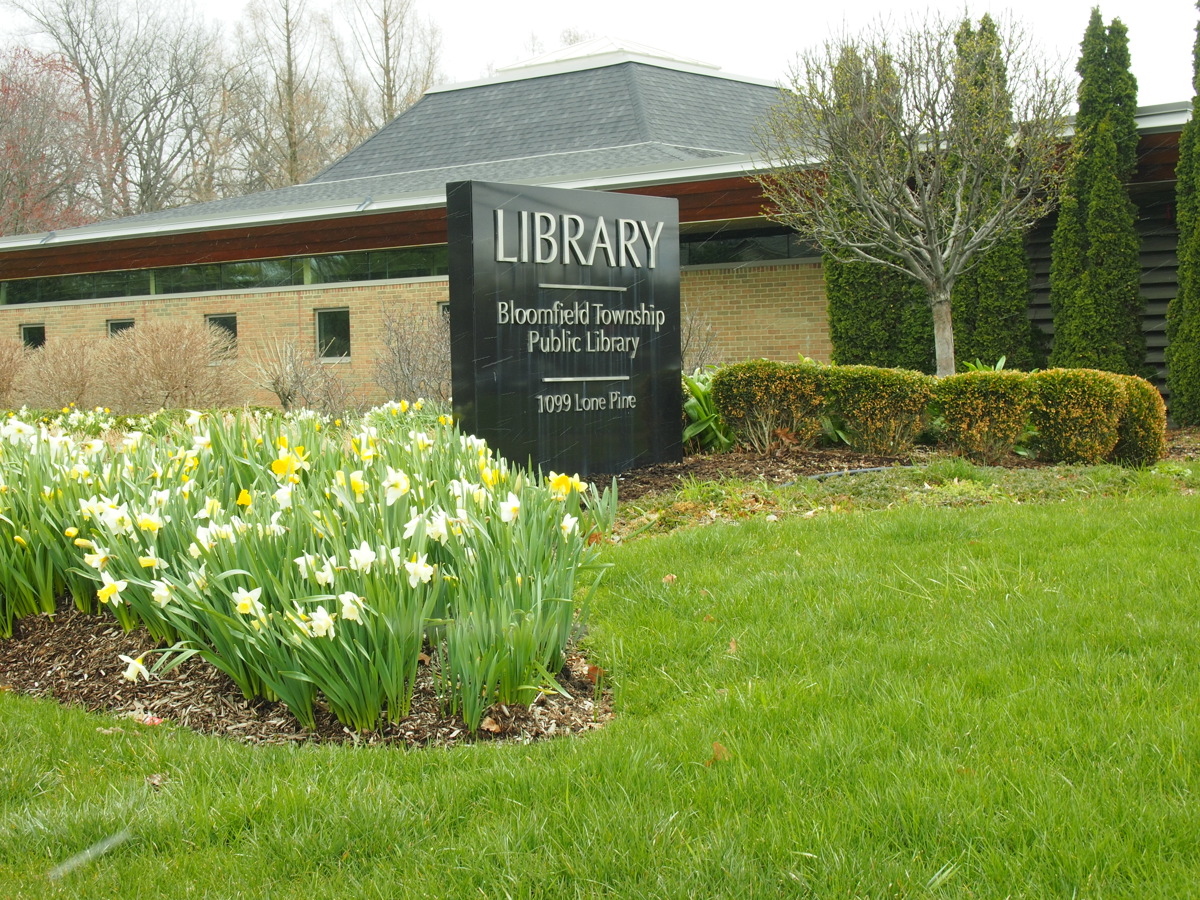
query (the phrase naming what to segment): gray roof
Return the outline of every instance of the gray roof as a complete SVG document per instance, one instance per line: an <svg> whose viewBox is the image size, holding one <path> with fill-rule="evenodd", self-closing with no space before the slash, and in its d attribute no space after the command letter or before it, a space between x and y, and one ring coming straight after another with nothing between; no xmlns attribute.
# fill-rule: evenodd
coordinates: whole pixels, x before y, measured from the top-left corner
<svg viewBox="0 0 1200 900"><path fill-rule="evenodd" d="M290 219L377 212L388 207L440 205L446 182L468 180L528 183L612 184L621 173L665 173L703 166L707 172L728 162L730 172L743 170L754 152L754 126L779 99L779 88L759 81L719 75L714 68L667 62L653 57L616 54L580 67L540 66L487 81L435 89L357 148L302 185L118 219L58 232L52 240L63 242L107 239L156 230L189 231ZM37 242L27 237L0 240L0 249Z"/></svg>

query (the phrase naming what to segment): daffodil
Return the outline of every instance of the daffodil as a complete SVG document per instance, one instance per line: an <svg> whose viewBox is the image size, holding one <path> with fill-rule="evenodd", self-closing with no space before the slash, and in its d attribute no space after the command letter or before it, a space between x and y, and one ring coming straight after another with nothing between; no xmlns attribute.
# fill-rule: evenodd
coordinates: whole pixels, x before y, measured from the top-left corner
<svg viewBox="0 0 1200 900"><path fill-rule="evenodd" d="M285 484L273 493L273 498L281 510L288 509L292 507L292 491L293 489L291 484Z"/></svg>
<svg viewBox="0 0 1200 900"><path fill-rule="evenodd" d="M364 539L359 548L350 550L350 568L365 573L369 573L377 558L376 553Z"/></svg>
<svg viewBox="0 0 1200 900"><path fill-rule="evenodd" d="M114 605L121 602L120 592L126 589L128 585L127 581L123 580L113 579L107 571L101 571L102 582L102 586L97 592L97 596L100 603L105 604L111 601Z"/></svg>
<svg viewBox="0 0 1200 900"><path fill-rule="evenodd" d="M156 533L164 526L164 519L156 513L152 512L143 512L137 517L136 522L137 527L143 531L152 533Z"/></svg>
<svg viewBox="0 0 1200 900"><path fill-rule="evenodd" d="M501 521L507 523L515 521L519 514L520 506L520 502L516 495L510 491L507 498L500 505L500 515Z"/></svg>
<svg viewBox="0 0 1200 900"><path fill-rule="evenodd" d="M357 622L361 621L360 612L364 603L364 598L351 591L347 591L340 594L338 598L342 605L341 611L341 615L344 620Z"/></svg>
<svg viewBox="0 0 1200 900"><path fill-rule="evenodd" d="M383 482L385 490L385 499L386 505L390 506L409 491L411 486L409 478L403 470L397 470L388 465L387 475Z"/></svg>
<svg viewBox="0 0 1200 900"><path fill-rule="evenodd" d="M570 514L565 514L560 525L560 529L565 539L571 534L577 532L578 528L578 518Z"/></svg>
<svg viewBox="0 0 1200 900"><path fill-rule="evenodd" d="M405 568L408 573L410 586L415 588L418 583L428 583L431 579L434 572L434 567L426 562L427 557L424 553L419 557L414 553L411 559L405 563Z"/></svg>
<svg viewBox="0 0 1200 900"><path fill-rule="evenodd" d="M171 599L171 593L173 586L165 580L156 579L151 581L152 593L152 597L160 606L165 608Z"/></svg>
<svg viewBox="0 0 1200 900"><path fill-rule="evenodd" d="M165 565L165 561L153 555L147 556L139 556L138 559L139 565L143 568L156 568Z"/></svg>
<svg viewBox="0 0 1200 900"><path fill-rule="evenodd" d="M148 681L150 677L149 671L144 665L142 661L143 657L132 658L126 655L120 654L119 659L128 664L122 675L125 680L132 682L136 682L140 677Z"/></svg>
<svg viewBox="0 0 1200 900"><path fill-rule="evenodd" d="M335 636L334 623L336 615L328 613L323 606L318 606L317 610L312 613L311 620L312 635L318 638L323 637L327 637L332 640Z"/></svg>
<svg viewBox="0 0 1200 900"><path fill-rule="evenodd" d="M251 492L247 489L242 489L239 494L236 501L236 505L248 508L252 505L252 497Z"/></svg>
<svg viewBox="0 0 1200 900"><path fill-rule="evenodd" d="M356 502L363 502L363 496L367 488L366 483L364 479L362 470L357 470L350 473L349 480L350 486L355 496Z"/></svg>
<svg viewBox="0 0 1200 900"><path fill-rule="evenodd" d="M93 552L84 554L84 563L99 570L103 570L106 565L112 558L111 551L106 548L95 546ZM90 546L94 546L89 542L85 541ZM79 539L74 543L79 544Z"/></svg>
<svg viewBox="0 0 1200 900"><path fill-rule="evenodd" d="M239 587L234 589L232 596L236 611L240 614L261 617L264 611L259 599L263 589L259 587L249 590Z"/></svg>

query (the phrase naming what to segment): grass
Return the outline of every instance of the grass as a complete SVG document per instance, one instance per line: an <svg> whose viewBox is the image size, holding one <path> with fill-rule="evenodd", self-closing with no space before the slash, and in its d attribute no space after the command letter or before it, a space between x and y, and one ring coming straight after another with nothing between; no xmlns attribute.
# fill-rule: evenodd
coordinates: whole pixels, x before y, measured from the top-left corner
<svg viewBox="0 0 1200 900"><path fill-rule="evenodd" d="M781 897L1183 897L1199 892L1200 622L1195 564L1200 503L1178 491L1178 474L1079 472L1047 503L937 504L851 497L851 507L893 507L867 514L751 518L629 543L607 551L614 568L594 604L587 645L614 682L619 718L594 735L527 746L474 745L449 751L307 746L257 749L165 727L147 728L0 693L0 895L8 897ZM127 829L131 839L52 882L46 874L90 845ZM833 481L797 488L795 512L827 502ZM960 472L939 484L982 484L1012 494L1003 477ZM692 485L699 506L722 500Z"/></svg>

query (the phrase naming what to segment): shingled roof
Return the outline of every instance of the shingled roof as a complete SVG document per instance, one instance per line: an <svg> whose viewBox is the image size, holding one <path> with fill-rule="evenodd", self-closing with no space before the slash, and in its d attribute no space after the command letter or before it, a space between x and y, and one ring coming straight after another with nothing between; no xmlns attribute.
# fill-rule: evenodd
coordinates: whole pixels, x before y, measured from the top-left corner
<svg viewBox="0 0 1200 900"><path fill-rule="evenodd" d="M441 205L446 182L472 180L579 186L619 186L624 176L630 184L686 179L688 169L743 171L754 152L754 125L778 99L778 87L759 80L725 75L711 65L672 58L650 48L602 39L503 70L488 80L438 87L358 147L303 185L102 222L57 233L57 240L86 241L160 230L197 231L232 224L341 215L392 208ZM0 248L30 241L28 237L0 241Z"/></svg>

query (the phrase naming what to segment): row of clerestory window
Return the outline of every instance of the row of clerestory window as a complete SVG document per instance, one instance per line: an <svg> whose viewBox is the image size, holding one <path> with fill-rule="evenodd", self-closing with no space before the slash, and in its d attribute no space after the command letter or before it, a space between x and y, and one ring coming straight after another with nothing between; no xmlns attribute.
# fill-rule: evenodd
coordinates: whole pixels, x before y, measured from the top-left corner
<svg viewBox="0 0 1200 900"><path fill-rule="evenodd" d="M315 310L315 326L318 357L325 360L348 359L351 353L350 326L350 310L345 308ZM35 349L44 345L47 339L47 329L44 323L20 325L20 339L27 348ZM228 313L205 315L205 321L209 326L224 329L236 343L238 335L237 315ZM105 327L107 335L112 337L135 327L135 320L130 318L106 320Z"/></svg>

